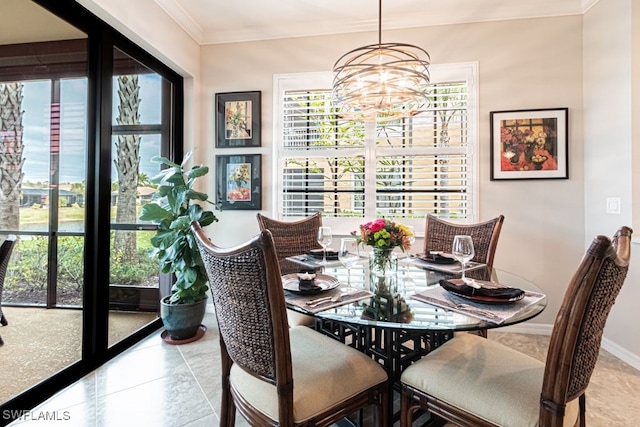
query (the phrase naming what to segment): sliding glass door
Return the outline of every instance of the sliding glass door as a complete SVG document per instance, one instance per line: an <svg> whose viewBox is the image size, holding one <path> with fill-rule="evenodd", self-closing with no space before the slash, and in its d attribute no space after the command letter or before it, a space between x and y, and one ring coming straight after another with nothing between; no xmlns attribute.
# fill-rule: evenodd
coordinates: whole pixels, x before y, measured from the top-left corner
<svg viewBox="0 0 640 427"><path fill-rule="evenodd" d="M6 30L0 34L0 241L13 234L18 236L0 300L9 324L0 328L3 341L0 380L0 410L30 408L160 327L158 315L159 285L158 263L147 256L155 226L137 221L141 205L151 200L155 189L148 179L160 170L150 159L160 155L178 160L182 154L182 78L74 2L42 0L3 0L2 9Z"/></svg>

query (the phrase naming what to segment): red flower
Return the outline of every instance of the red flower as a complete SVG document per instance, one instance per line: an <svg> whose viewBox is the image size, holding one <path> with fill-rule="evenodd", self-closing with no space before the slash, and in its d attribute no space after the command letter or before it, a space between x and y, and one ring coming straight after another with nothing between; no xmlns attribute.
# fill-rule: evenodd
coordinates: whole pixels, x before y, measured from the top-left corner
<svg viewBox="0 0 640 427"><path fill-rule="evenodd" d="M369 229L370 232L374 233L381 230L386 227L385 226L386 222L384 219L378 219L365 225L365 227Z"/></svg>

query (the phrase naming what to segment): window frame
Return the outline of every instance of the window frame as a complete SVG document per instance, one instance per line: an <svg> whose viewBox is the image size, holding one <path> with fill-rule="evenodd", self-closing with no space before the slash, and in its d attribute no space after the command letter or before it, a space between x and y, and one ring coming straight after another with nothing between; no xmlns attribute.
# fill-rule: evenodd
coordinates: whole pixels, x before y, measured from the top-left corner
<svg viewBox="0 0 640 427"><path fill-rule="evenodd" d="M330 89L332 85L333 72L318 72L282 74L274 74L273 85L274 89L273 106L273 135L272 178L275 185L271 197L271 216L280 220L294 220L302 218L289 215L285 217L282 212L284 184L283 179L283 160L288 152L282 146L282 138L284 127L282 118L285 114L284 95L286 91L301 90L319 90ZM430 66L431 83L443 83L464 80L467 84L467 146L466 153L469 170L467 176L467 191L468 205L466 222L478 222L478 175L479 163L477 154L479 142L478 133L478 62L466 62L464 63L438 64ZM332 227L335 235L347 235L364 222L374 219L371 212L375 212L375 203L365 211L364 218L360 217L349 218L323 216L323 222ZM376 123L365 123L365 144L376 144ZM365 184L365 199L375 200L375 179L368 178ZM408 225L413 225L418 230L422 230L424 225L424 216L422 217L399 220ZM397 148L386 148L380 147L375 150L376 155L397 154ZM409 152L433 152L434 148L411 148ZM340 155L347 155L352 149L340 150ZM371 155L375 151L364 149L365 155ZM310 152L305 155L311 157L318 156L318 153Z"/></svg>

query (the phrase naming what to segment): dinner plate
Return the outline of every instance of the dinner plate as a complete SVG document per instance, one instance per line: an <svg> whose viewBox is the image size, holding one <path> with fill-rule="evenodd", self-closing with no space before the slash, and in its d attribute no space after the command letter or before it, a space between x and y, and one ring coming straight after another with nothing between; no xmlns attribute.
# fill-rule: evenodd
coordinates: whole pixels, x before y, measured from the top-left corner
<svg viewBox="0 0 640 427"><path fill-rule="evenodd" d="M507 299L481 295L466 295L447 288L446 289L447 291L461 298L480 303L493 304L509 304L520 300L524 298L526 292L522 292L520 296ZM473 279L476 283L483 287L488 288L507 287L507 286L496 284L495 282ZM450 279L449 282L455 285L458 285L463 283L462 279Z"/></svg>
<svg viewBox="0 0 640 427"><path fill-rule="evenodd" d="M282 276L283 288L288 291L304 295L309 294L316 294L333 289L339 286L339 282L338 279L332 276L324 274L317 274L314 280L315 280L316 289L302 290L299 289L299 279L297 273L293 273Z"/></svg>
<svg viewBox="0 0 640 427"><path fill-rule="evenodd" d="M441 253L434 256L430 254L417 254L416 257L421 260L427 262L437 264L453 264L458 261L449 254Z"/></svg>

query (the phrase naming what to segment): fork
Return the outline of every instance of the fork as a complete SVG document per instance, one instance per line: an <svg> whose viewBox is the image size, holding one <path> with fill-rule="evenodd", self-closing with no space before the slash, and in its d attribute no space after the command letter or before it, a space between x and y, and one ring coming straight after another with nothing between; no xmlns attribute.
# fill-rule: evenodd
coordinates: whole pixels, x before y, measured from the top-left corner
<svg viewBox="0 0 640 427"><path fill-rule="evenodd" d="M313 305L317 303L329 300L333 297L330 296L324 296L326 297L322 297L310 300L305 303L307 305Z"/></svg>
<svg viewBox="0 0 640 427"><path fill-rule="evenodd" d="M307 302L306 305L310 308L316 307L316 306L331 302L336 302L340 300L342 298L343 294L340 293L330 297L318 298L318 299Z"/></svg>
<svg viewBox="0 0 640 427"><path fill-rule="evenodd" d="M460 303L456 303L454 307L460 310L479 314L496 321L503 321L502 317L492 312L480 309L474 306L468 304Z"/></svg>

